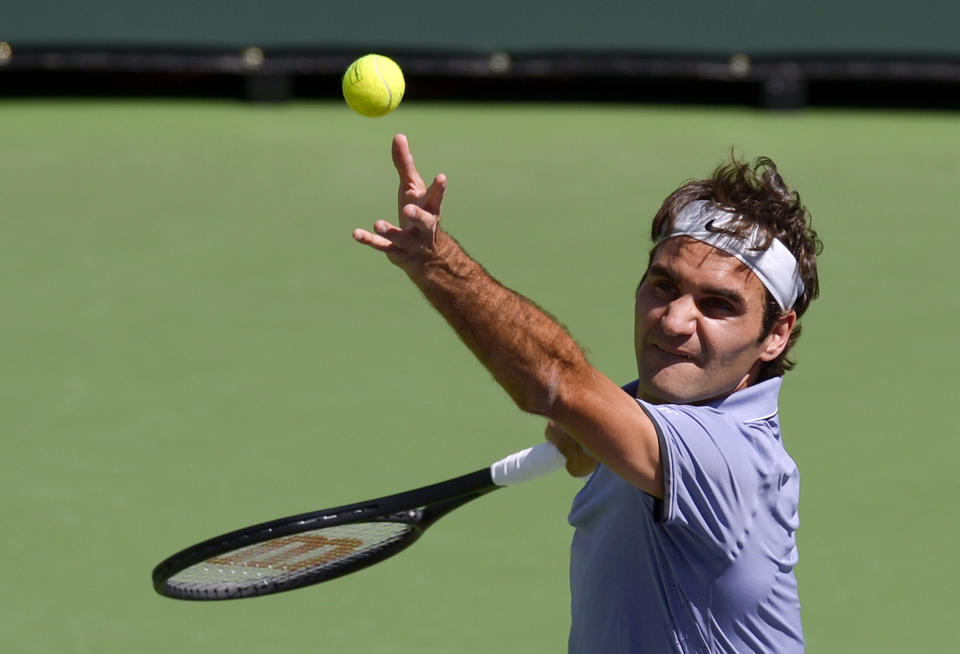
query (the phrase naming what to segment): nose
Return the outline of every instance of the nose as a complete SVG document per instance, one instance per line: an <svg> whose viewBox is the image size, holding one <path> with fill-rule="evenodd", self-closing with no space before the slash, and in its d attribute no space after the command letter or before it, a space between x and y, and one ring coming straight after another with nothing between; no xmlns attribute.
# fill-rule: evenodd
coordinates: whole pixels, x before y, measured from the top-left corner
<svg viewBox="0 0 960 654"><path fill-rule="evenodd" d="M696 332L697 307L691 296L683 295L670 302L660 320L662 331L669 336L687 336Z"/></svg>

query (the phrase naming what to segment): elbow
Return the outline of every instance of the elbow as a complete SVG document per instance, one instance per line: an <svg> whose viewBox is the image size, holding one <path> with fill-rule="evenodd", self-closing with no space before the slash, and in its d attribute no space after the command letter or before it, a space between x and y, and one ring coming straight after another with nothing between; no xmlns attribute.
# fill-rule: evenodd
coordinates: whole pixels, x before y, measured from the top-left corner
<svg viewBox="0 0 960 654"><path fill-rule="evenodd" d="M536 381L521 392L511 395L519 408L524 412L549 418L555 418L562 413L567 399L573 396L580 385L576 381L584 376L578 365L555 361L550 366L546 366L537 377Z"/></svg>
<svg viewBox="0 0 960 654"><path fill-rule="evenodd" d="M537 385L537 387L526 389L521 392L509 393L517 406L524 412L535 415L549 417L552 415L556 402L557 395L555 385L547 381L546 383Z"/></svg>

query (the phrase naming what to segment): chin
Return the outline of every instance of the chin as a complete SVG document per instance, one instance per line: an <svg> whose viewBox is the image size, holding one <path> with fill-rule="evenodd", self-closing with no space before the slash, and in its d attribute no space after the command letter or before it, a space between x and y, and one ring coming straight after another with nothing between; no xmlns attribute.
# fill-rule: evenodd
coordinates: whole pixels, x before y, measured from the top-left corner
<svg viewBox="0 0 960 654"><path fill-rule="evenodd" d="M666 388L660 388L655 386L651 386L647 388L641 388L641 399L644 399L654 404L695 404L707 398L699 393L690 393L688 388L683 391L676 391Z"/></svg>
<svg viewBox="0 0 960 654"><path fill-rule="evenodd" d="M639 387L640 398L655 403L691 404L709 397L709 393L705 392L690 376L673 374L668 370L662 370L654 374L644 377L641 372L641 380L646 379L646 383L642 380Z"/></svg>
<svg viewBox="0 0 960 654"><path fill-rule="evenodd" d="M694 370L686 369L683 364L662 368L644 376L644 371L640 371L641 382L638 391L640 398L656 404L696 404L707 403L730 394L746 385L745 381L727 377L721 378L711 377L706 371L694 366Z"/></svg>
<svg viewBox="0 0 960 654"><path fill-rule="evenodd" d="M654 359L639 362L638 371L641 382L639 388L640 398L654 403L693 404L706 402L728 393L736 384L736 380L713 367L705 368L696 363L688 361L667 363Z"/></svg>

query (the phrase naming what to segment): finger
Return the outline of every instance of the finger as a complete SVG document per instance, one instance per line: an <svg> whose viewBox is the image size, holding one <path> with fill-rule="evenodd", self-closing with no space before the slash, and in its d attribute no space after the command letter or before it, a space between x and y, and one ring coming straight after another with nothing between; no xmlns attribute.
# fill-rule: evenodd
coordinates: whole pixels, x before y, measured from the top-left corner
<svg viewBox="0 0 960 654"><path fill-rule="evenodd" d="M391 242L395 242L398 234L402 232L401 229L384 220L379 220L375 222L373 229L373 233L361 229L355 230L355 233L359 232L362 233L367 234L376 239L384 239Z"/></svg>
<svg viewBox="0 0 960 654"><path fill-rule="evenodd" d="M546 440L552 443L563 453L563 450L567 448L569 439L569 437L564 430L557 425L554 421L549 420L545 428L544 433Z"/></svg>
<svg viewBox="0 0 960 654"><path fill-rule="evenodd" d="M416 168L413 156L410 150L408 141L405 135L397 134L394 138L392 144L392 158L400 179L400 191L402 196L408 193L417 194L415 200L422 194L426 187L419 173Z"/></svg>
<svg viewBox="0 0 960 654"><path fill-rule="evenodd" d="M432 214L439 216L441 212L441 206L445 193L447 180L445 175L439 173L435 178L423 197L421 205L425 210Z"/></svg>
<svg viewBox="0 0 960 654"><path fill-rule="evenodd" d="M436 231L439 220L438 216L422 208L416 204L408 204L401 208L401 224L404 229L413 231L414 234L423 233L432 233Z"/></svg>
<svg viewBox="0 0 960 654"><path fill-rule="evenodd" d="M410 251L422 249L430 244L432 240L432 234L418 222L412 222L408 227L401 229L383 220L375 222L373 234L364 230L357 230L364 239L364 243L384 250L388 243L391 250ZM363 236L363 234L369 235L369 237Z"/></svg>
<svg viewBox="0 0 960 654"><path fill-rule="evenodd" d="M545 439L554 444L565 458L565 468L569 474L575 477L583 477L590 474L595 468L597 463L595 459L583 449L581 445L575 440L560 425L550 420L545 429Z"/></svg>
<svg viewBox="0 0 960 654"><path fill-rule="evenodd" d="M380 251L387 251L394 247L393 242L386 238L362 229L355 229L353 233L353 238L359 243L371 247Z"/></svg>

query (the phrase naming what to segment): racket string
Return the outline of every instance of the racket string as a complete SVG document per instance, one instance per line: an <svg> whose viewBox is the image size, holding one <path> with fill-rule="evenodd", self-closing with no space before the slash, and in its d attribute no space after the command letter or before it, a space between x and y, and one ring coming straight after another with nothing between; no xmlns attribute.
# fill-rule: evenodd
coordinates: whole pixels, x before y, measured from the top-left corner
<svg viewBox="0 0 960 654"><path fill-rule="evenodd" d="M259 586L288 583L300 577L322 575L369 557L405 539L414 527L405 523L378 521L356 523L330 527L284 536L223 553L191 566L172 576L166 583L169 587L187 595L226 597L243 595Z"/></svg>

